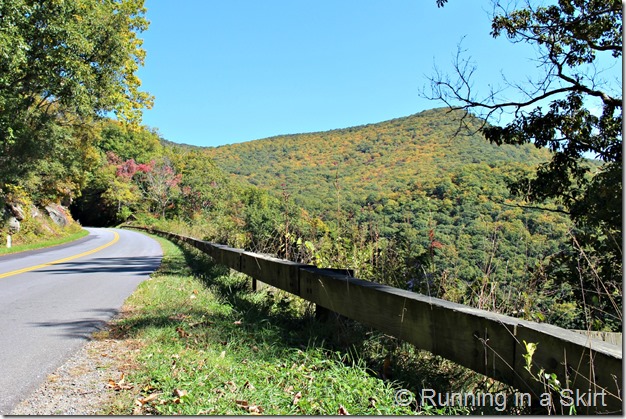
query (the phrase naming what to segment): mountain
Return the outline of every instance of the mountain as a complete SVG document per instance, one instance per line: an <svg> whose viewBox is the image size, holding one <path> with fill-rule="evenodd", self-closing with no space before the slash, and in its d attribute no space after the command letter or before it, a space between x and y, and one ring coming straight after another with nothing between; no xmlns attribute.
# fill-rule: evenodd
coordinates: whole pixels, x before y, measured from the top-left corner
<svg viewBox="0 0 626 419"><path fill-rule="evenodd" d="M336 207L338 194L342 205L350 206L371 204L407 190L427 190L436 189L467 168L486 171L491 171L518 165L525 167L547 161L549 152L527 145L519 147L490 145L479 133L463 133L456 135L462 115L461 111L451 112L447 109L433 109L409 116L378 123L323 132L279 136L209 149L209 154L223 170L262 188L289 193L301 205L318 213ZM467 115L471 126L478 128L482 121Z"/></svg>

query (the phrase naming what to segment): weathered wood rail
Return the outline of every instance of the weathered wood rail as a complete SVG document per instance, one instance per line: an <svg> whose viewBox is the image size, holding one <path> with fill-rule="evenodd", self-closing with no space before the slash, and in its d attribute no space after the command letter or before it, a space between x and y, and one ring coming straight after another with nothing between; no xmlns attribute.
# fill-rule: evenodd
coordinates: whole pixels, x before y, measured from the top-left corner
<svg viewBox="0 0 626 419"><path fill-rule="evenodd" d="M622 345L623 334L620 332L610 332L596 331L576 330L572 330L581 334L590 336L592 338L597 340L601 340L611 344L619 346L621 349Z"/></svg>
<svg viewBox="0 0 626 419"><path fill-rule="evenodd" d="M216 262L248 275L254 279L291 293L327 309L363 323L487 376L508 384L538 400L549 391L525 369L525 342L538 344L533 361L535 375L540 369L556 374L563 387L569 389L565 398L555 398L554 404L575 402L578 414L591 412L622 413L622 351L620 347L588 336L551 325L532 322L510 317L352 277L336 271L317 268L171 233L145 228L140 228L176 241L188 244L211 256Z"/></svg>

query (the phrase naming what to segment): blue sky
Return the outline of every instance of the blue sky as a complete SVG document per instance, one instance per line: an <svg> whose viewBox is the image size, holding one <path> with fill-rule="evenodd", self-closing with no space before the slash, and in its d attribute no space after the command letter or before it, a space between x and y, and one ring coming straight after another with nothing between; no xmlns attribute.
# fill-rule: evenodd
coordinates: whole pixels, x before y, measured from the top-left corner
<svg viewBox="0 0 626 419"><path fill-rule="evenodd" d="M490 0L452 0L443 8L437 8L434 0L146 0L150 29L141 34L147 54L145 65L138 73L144 89L156 97L154 108L144 112L143 123L158 130L163 137L171 141L204 146L214 146L258 139L276 135L320 131L377 122L408 115L443 105L420 97L420 91L426 85L435 65L448 72L459 41L479 67L475 85L484 86L500 78L501 71L511 77L524 77L537 71L531 48L490 37Z"/></svg>

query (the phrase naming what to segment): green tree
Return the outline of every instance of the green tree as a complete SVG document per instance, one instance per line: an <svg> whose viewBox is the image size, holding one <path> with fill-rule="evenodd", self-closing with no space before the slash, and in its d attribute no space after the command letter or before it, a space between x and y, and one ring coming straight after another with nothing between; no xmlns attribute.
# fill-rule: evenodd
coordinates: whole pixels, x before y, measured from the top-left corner
<svg viewBox="0 0 626 419"><path fill-rule="evenodd" d="M560 260L559 271L563 277L577 282L578 296L590 307L589 318L596 326L614 322L621 323L622 221L622 84L620 76L609 78L612 67L621 68L622 42L622 3L617 0L559 0L556 4L540 5L533 1L526 1L523 6L509 11L495 2L491 33L493 37L506 36L512 43L527 43L539 50L540 77L521 84L507 82L510 89L488 91L483 97L473 89L472 75L477 69L459 50L454 65L454 77L437 71L431 79L431 98L440 100L453 108L471 111L484 118L486 122L480 129L488 141L499 145L531 143L552 152L552 160L539 166L535 174L510 182L512 190L535 204L554 202L560 206L551 209L567 213L575 223L576 228L572 235L572 251ZM489 124L504 112L511 111L512 121L503 126ZM513 90L521 92L521 96L514 96ZM595 106L601 107L601 111L593 112Z"/></svg>
<svg viewBox="0 0 626 419"><path fill-rule="evenodd" d="M94 119L113 111L121 120L138 121L143 107L151 104L150 96L139 90L140 81L135 74L145 55L137 34L147 28L148 23L144 17L143 0L0 0L0 178L7 184L25 184L32 193L37 193L40 182L29 183L24 180L34 176L45 179L51 165L58 163L56 155L70 156L69 160L81 161L83 157L73 145L71 137L80 132L83 143L82 151L87 150L94 135L84 128L92 125ZM65 173L69 178L76 178L73 173Z"/></svg>
<svg viewBox="0 0 626 419"><path fill-rule="evenodd" d="M157 130L149 128L145 126L133 126L113 120L108 119L103 121L99 126L101 127L96 144L99 149L104 152L113 152L123 161L133 159L138 162L144 163L149 161L162 153L162 147Z"/></svg>

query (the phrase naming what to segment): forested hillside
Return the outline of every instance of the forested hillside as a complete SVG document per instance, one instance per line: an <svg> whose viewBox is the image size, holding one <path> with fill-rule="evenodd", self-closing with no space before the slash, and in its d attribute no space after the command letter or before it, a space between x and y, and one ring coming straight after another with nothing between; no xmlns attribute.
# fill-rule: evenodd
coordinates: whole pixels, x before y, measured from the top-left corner
<svg viewBox="0 0 626 419"><path fill-rule="evenodd" d="M488 309L557 323L567 327L583 327L582 307L576 299L575 284L553 275L558 265L555 261L569 245L572 224L557 205L548 205L545 210L539 210L511 195L507 185L521 174L529 174L550 157L548 151L531 145L498 147L490 144L476 132L458 131L463 113L434 109L410 116L376 124L317 133L282 136L210 149L209 153L225 171L271 192L280 199L292 198L296 204L306 209L305 218L318 219L308 240L304 242L311 260L317 264L353 268L359 276ZM464 122L478 128L482 122L468 115Z"/></svg>
<svg viewBox="0 0 626 419"><path fill-rule="evenodd" d="M293 195L296 201L307 208L322 213L337 207L337 195L339 194L342 208L353 210L355 205L374 205L379 207L389 200L411 191L420 190L432 195L442 195L449 185L458 184L462 172L468 169L502 174L512 168L511 164L522 163L520 170L548 160L548 152L531 146L518 147L510 146L497 147L486 142L480 134L464 131L455 136L462 113L441 109L434 109L410 116L380 123L316 133L282 136L214 148L210 154L222 169L265 189L282 190ZM474 120L475 129L479 128L482 121Z"/></svg>

